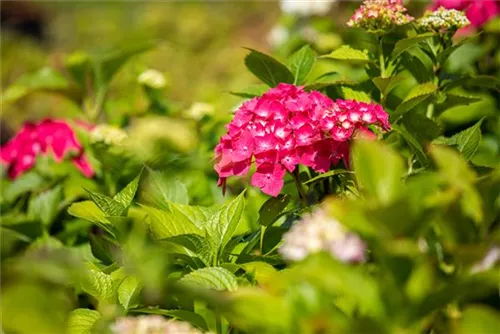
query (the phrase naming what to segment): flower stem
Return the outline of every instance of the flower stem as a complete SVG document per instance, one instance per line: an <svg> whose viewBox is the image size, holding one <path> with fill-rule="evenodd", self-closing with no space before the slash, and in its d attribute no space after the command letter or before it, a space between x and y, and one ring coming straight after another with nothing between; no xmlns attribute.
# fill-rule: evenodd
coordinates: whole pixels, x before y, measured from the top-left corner
<svg viewBox="0 0 500 334"><path fill-rule="evenodd" d="M379 39L378 49L379 57L380 70L381 72L381 77L384 78L386 77L386 72L384 56L383 51L383 44L381 36Z"/></svg>
<svg viewBox="0 0 500 334"><path fill-rule="evenodd" d="M306 194L305 194L300 180L298 168L296 168L293 173L291 173L295 183L298 193L299 198L304 206L305 208L307 205L307 199Z"/></svg>
<svg viewBox="0 0 500 334"><path fill-rule="evenodd" d="M434 112L434 103L430 103L427 108L426 116L431 119L433 118Z"/></svg>

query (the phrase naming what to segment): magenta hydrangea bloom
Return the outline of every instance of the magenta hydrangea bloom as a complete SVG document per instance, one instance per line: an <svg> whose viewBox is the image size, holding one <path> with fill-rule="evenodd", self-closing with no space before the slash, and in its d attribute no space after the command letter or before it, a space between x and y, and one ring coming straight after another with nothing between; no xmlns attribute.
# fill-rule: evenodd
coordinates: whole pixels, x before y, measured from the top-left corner
<svg viewBox="0 0 500 334"><path fill-rule="evenodd" d="M367 125L377 125L386 130L390 129L388 115L380 105L349 100L340 100L334 101L317 91L307 92L301 87L282 83L263 94L244 103L237 111L233 119L227 126L228 133L221 137L219 144L215 148L216 161L215 168L219 176L218 186L225 186L226 177L247 175L253 162L256 166L256 170L252 177L251 184L260 188L263 192L272 196L278 196L283 186L283 178L287 172L293 172L299 163L309 167L318 172L325 172L342 160L348 165L349 142L354 136L375 137Z"/></svg>
<svg viewBox="0 0 500 334"><path fill-rule="evenodd" d="M493 0L435 0L430 8L431 10L435 10L440 7L444 7L448 9L452 9L461 10L465 12L467 17L473 26L477 28L481 27L490 20L500 14L500 2Z"/></svg>
<svg viewBox="0 0 500 334"><path fill-rule="evenodd" d="M8 166L8 174L11 179L14 179L31 169L35 164L37 156L41 154L51 154L56 162L61 162L66 156L71 155L71 161L80 172L87 177L92 177L94 172L83 151L83 147L79 143L73 130L67 122L60 120L45 119L36 124L32 123L25 123L22 129L10 141L0 148L0 161ZM80 122L78 125L88 130L91 126Z"/></svg>

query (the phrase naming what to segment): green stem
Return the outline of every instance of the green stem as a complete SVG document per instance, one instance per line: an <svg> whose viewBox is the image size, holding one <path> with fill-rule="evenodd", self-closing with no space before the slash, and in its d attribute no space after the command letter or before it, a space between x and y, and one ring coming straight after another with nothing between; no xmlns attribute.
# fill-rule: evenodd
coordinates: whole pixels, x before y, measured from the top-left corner
<svg viewBox="0 0 500 334"><path fill-rule="evenodd" d="M307 205L307 198L306 194L305 194L301 183L300 180L298 168L296 168L293 173L291 173L295 183L298 193L299 198L304 206L305 208Z"/></svg>
<svg viewBox="0 0 500 334"><path fill-rule="evenodd" d="M379 57L379 61L381 73L381 77L384 78L386 77L386 70L384 57L383 50L383 44L381 36L379 39L378 49Z"/></svg>
<svg viewBox="0 0 500 334"><path fill-rule="evenodd" d="M222 321L220 313L218 309L215 310L216 316L216 330L218 334L222 334Z"/></svg>
<svg viewBox="0 0 500 334"><path fill-rule="evenodd" d="M261 226L260 241L260 254L263 255L263 249L264 235L266 230L266 226Z"/></svg>

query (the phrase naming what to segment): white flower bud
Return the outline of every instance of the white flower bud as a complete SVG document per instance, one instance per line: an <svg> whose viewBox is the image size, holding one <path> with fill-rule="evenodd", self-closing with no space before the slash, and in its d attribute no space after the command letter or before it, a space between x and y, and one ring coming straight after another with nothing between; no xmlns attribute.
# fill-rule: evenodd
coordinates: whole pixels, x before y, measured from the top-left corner
<svg viewBox="0 0 500 334"><path fill-rule="evenodd" d="M165 87L166 85L166 79L164 75L160 72L156 70L152 69L150 69L145 71L139 75L138 80L139 83L154 89L160 89Z"/></svg>

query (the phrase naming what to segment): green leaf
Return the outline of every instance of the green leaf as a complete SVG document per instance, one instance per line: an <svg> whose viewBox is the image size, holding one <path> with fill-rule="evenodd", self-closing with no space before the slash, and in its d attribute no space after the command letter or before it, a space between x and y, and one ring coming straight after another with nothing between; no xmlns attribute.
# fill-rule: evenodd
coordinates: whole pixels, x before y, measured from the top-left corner
<svg viewBox="0 0 500 334"><path fill-rule="evenodd" d="M117 291L118 299L120 303L126 310L137 307L139 303L139 296L141 289L140 281L136 278L132 276L128 276L123 280L119 286Z"/></svg>
<svg viewBox="0 0 500 334"><path fill-rule="evenodd" d="M96 224L111 234L114 235L113 227L110 221L106 217L103 212L99 209L95 203L91 201L81 201L83 202L74 203L68 208L68 212L70 215L90 221Z"/></svg>
<svg viewBox="0 0 500 334"><path fill-rule="evenodd" d="M140 194L141 199L148 204L154 205L163 209L169 209L168 202L183 204L188 204L189 200L188 193L186 186L178 180L165 172L161 172L148 169L148 174L143 183Z"/></svg>
<svg viewBox="0 0 500 334"><path fill-rule="evenodd" d="M27 192L40 188L44 184L44 180L39 174L29 171L31 172L26 173L15 179L15 180L8 184L3 195L8 201L12 201L21 195Z"/></svg>
<svg viewBox="0 0 500 334"><path fill-rule="evenodd" d="M113 197L113 200L121 204L124 208L128 208L132 203L133 199L134 198L138 188L140 179L142 174L142 170L137 177L135 177L129 184Z"/></svg>
<svg viewBox="0 0 500 334"><path fill-rule="evenodd" d="M188 274L183 277L180 282L187 285L209 289L220 290L235 291L237 288L237 283L236 276L226 269L219 267L211 267L209 268L205 268L199 269Z"/></svg>
<svg viewBox="0 0 500 334"><path fill-rule="evenodd" d="M368 198L384 205L390 204L399 196L402 189L402 183L401 178L404 173L402 160L392 149L377 142L360 141L354 144L353 157L354 168L359 185L364 191Z"/></svg>
<svg viewBox="0 0 500 334"><path fill-rule="evenodd" d="M341 93L343 98L346 99L350 99L363 102L371 102L371 98L366 92L362 91L357 91L349 87L343 86L341 86Z"/></svg>
<svg viewBox="0 0 500 334"><path fill-rule="evenodd" d="M107 216L121 216L125 212L126 208L122 204L107 196L90 190L86 189L89 194L91 199L99 208Z"/></svg>
<svg viewBox="0 0 500 334"><path fill-rule="evenodd" d="M396 109L391 115L391 120L395 121L407 112L409 111L432 96L438 89L437 85L432 82L428 82L419 85L415 87L410 91L405 99Z"/></svg>
<svg viewBox="0 0 500 334"><path fill-rule="evenodd" d="M418 140L421 145L424 145L433 140L442 134L442 130L440 126L435 122L421 113L407 113L402 117L402 122L407 131Z"/></svg>
<svg viewBox="0 0 500 334"><path fill-rule="evenodd" d="M20 77L9 87L2 93L2 105L9 103L12 103L25 96L31 93L39 91L54 91L67 89L69 86L67 79L59 72L49 67L45 67L33 73L26 74Z"/></svg>
<svg viewBox="0 0 500 334"><path fill-rule="evenodd" d="M412 37L407 38L400 40L396 43L392 53L392 57L394 58L398 56L403 52L404 52L408 50L412 47L434 36L436 34L432 33L426 33Z"/></svg>
<svg viewBox="0 0 500 334"><path fill-rule="evenodd" d="M200 235L194 234L183 234L160 240L162 243L166 243L175 244L183 247L186 249L180 254L184 254L193 257L198 257L206 266L210 266L212 263L212 256L215 252L211 244L208 239ZM175 249L171 252L177 253Z"/></svg>
<svg viewBox="0 0 500 334"><path fill-rule="evenodd" d="M207 229L209 237L218 245L220 251L222 251L232 237L242 217L245 205L244 193L243 191L240 195L226 205L214 215L210 219L208 223Z"/></svg>
<svg viewBox="0 0 500 334"><path fill-rule="evenodd" d="M50 226L56 217L58 213L58 207L62 200L62 186L57 186L54 188L46 191L40 194L35 197L30 199L29 203L28 212L30 216L41 221L45 226Z"/></svg>
<svg viewBox="0 0 500 334"><path fill-rule="evenodd" d="M433 77L433 73L431 68L425 65L425 63L418 57L414 55L410 55L409 53L404 53L402 56L402 63L406 69L410 72L419 83L424 83L430 81Z"/></svg>
<svg viewBox="0 0 500 334"><path fill-rule="evenodd" d="M155 314L167 316L176 319L189 322L193 325L198 327L205 331L208 331L208 327L204 318L200 315L190 311L177 309L171 310L167 310L156 308L142 308L138 309L131 310L129 311L136 313Z"/></svg>
<svg viewBox="0 0 500 334"><path fill-rule="evenodd" d="M259 218L258 223L263 226L268 226L274 223L278 216L286 207L290 201L290 195L280 195L277 197L272 197L267 200L261 207L259 211Z"/></svg>
<svg viewBox="0 0 500 334"><path fill-rule="evenodd" d="M463 158L468 161L473 157L479 146L481 139L481 125L484 119L484 117L474 125L467 129L460 132L449 138L438 138L435 142L454 146L456 145Z"/></svg>
<svg viewBox="0 0 500 334"><path fill-rule="evenodd" d="M421 164L426 165L428 160L426 155L421 145L418 141L413 135L408 132L404 126L400 126L396 124L392 125L394 131L395 131L400 134L407 143L415 152Z"/></svg>
<svg viewBox="0 0 500 334"><path fill-rule="evenodd" d="M304 183L306 185L314 183L321 180L325 178L328 178L335 175L344 174L349 174L354 172L350 171L349 171L341 169L336 169L325 173L323 173L315 177L310 179Z"/></svg>
<svg viewBox="0 0 500 334"><path fill-rule="evenodd" d="M268 282L270 282L272 278L274 278L277 271L273 266L265 262L256 261L254 262L250 262L242 264L241 263L241 267L248 273L252 273L257 281L261 284Z"/></svg>
<svg viewBox="0 0 500 334"><path fill-rule="evenodd" d="M457 333L462 334L467 334L471 333L478 334L488 334L496 332L500 327L500 313L496 310L492 308L482 305L471 305L467 306L463 313L461 318L458 323Z"/></svg>
<svg viewBox="0 0 500 334"><path fill-rule="evenodd" d="M153 207L142 206L142 208L148 215L146 219L152 234L155 239L162 239L185 234L195 234L203 236L204 235L204 231L194 223L186 216L177 211L173 212L151 208Z"/></svg>
<svg viewBox="0 0 500 334"><path fill-rule="evenodd" d="M294 83L294 77L287 67L272 57L258 51L252 49L248 49L251 51L245 58L245 65L250 71L252 73L263 82L271 87L275 87L280 83Z"/></svg>
<svg viewBox="0 0 500 334"><path fill-rule="evenodd" d="M245 90L237 92L230 92L230 94L244 98L251 98L255 97L260 96L264 93L269 89L269 85L260 84L258 85L253 85L248 87Z"/></svg>
<svg viewBox="0 0 500 334"><path fill-rule="evenodd" d="M456 87L462 86L471 87L482 87L492 89L500 92L500 80L495 77L486 75L464 75L464 76L446 83L443 88L444 91L448 91Z"/></svg>
<svg viewBox="0 0 500 334"><path fill-rule="evenodd" d="M87 270L80 282L80 285L83 291L84 291L99 301L112 302L115 296L114 286L112 277L95 268L92 268L89 264Z"/></svg>
<svg viewBox="0 0 500 334"><path fill-rule="evenodd" d="M448 109L459 106L466 106L471 104L477 102L481 101L481 99L477 97L469 96L465 96L453 94L448 93L447 95L446 93L446 98L442 103L436 104L436 114L438 115Z"/></svg>
<svg viewBox="0 0 500 334"><path fill-rule="evenodd" d="M330 53L331 54L321 56L321 58L333 59L339 61L343 61L352 64L362 65L374 62L370 59L367 52L359 51L361 50L354 49L346 45L344 45L339 48Z"/></svg>
<svg viewBox="0 0 500 334"><path fill-rule="evenodd" d="M314 65L316 58L316 51L312 50L310 46L306 44L292 55L289 60L290 68L295 78L294 84L299 85L305 82L305 80L312 69Z"/></svg>
<svg viewBox="0 0 500 334"><path fill-rule="evenodd" d="M96 322L101 318L101 314L97 311L88 309L79 308L72 311L69 316L66 334L89 334L93 333L93 327Z"/></svg>
<svg viewBox="0 0 500 334"><path fill-rule="evenodd" d="M373 78L372 80L379 90L384 96L387 96L398 84L407 79L407 76L402 73L398 73L400 74L386 78L378 77Z"/></svg>

